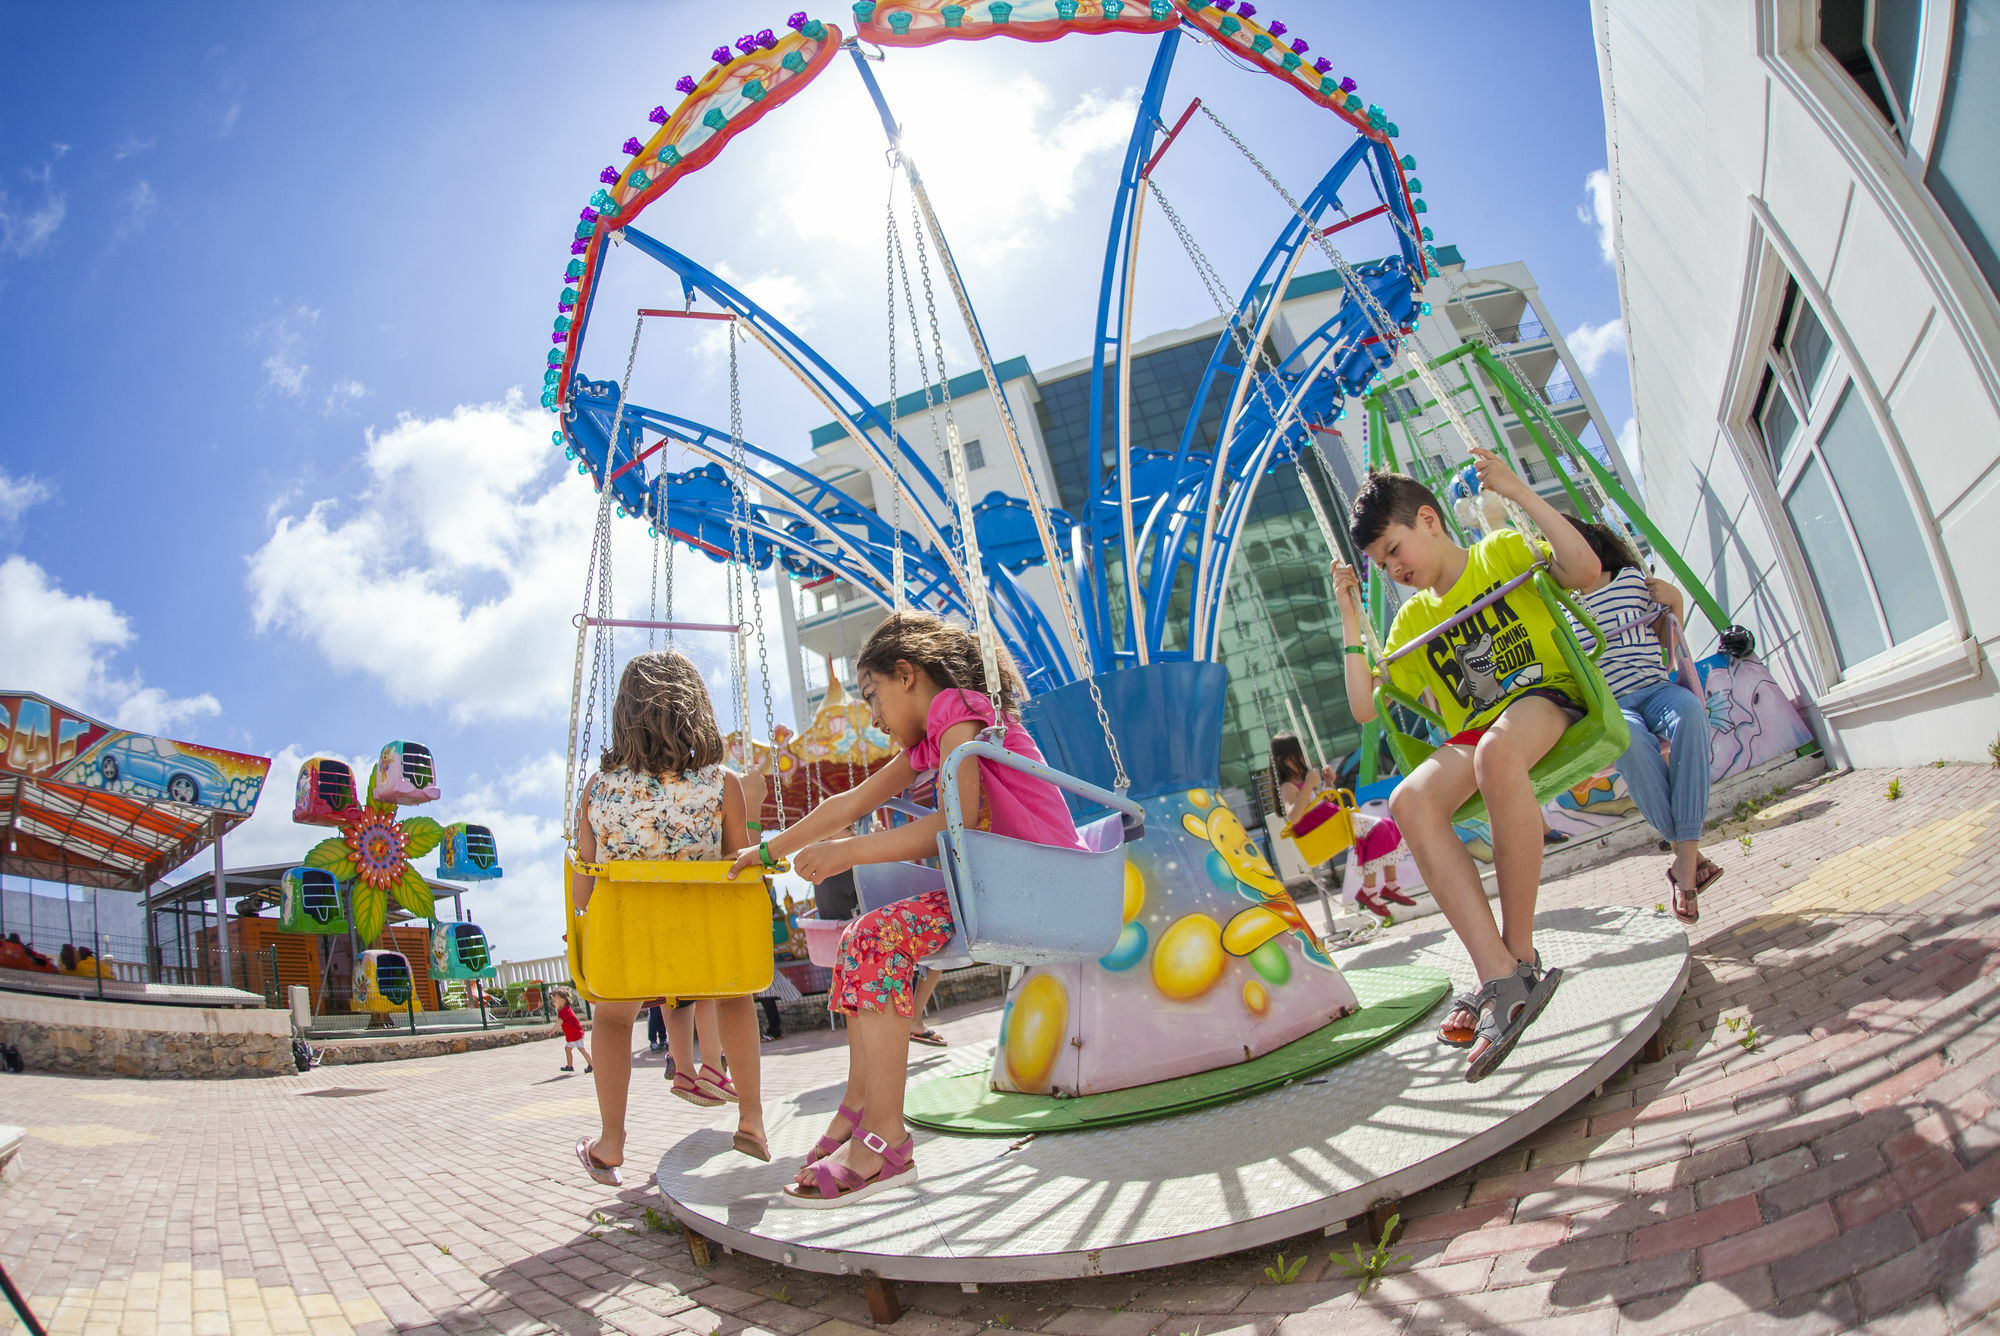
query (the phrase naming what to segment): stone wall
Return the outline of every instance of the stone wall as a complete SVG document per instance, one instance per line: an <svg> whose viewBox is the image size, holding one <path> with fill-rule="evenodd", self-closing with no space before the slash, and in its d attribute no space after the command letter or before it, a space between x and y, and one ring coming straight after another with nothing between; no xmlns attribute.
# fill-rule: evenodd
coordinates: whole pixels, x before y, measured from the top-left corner
<svg viewBox="0 0 2000 1336"><path fill-rule="evenodd" d="M312 1041L323 1066L420 1058L506 1046L556 1037L561 1033L559 1025L496 1027L490 1029L437 1034L379 1031L352 1038Z"/></svg>
<svg viewBox="0 0 2000 1336"><path fill-rule="evenodd" d="M278 1010L149 1005L0 992L0 1040L18 1047L28 1071L152 1078L203 1078L294 1074L288 1013Z"/></svg>

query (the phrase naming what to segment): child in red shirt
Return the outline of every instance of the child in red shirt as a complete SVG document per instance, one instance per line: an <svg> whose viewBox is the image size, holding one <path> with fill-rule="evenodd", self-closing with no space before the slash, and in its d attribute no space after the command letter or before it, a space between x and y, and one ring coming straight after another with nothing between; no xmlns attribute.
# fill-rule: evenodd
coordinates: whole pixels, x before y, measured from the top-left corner
<svg viewBox="0 0 2000 1336"><path fill-rule="evenodd" d="M586 1062L586 1074L594 1071L588 1050L584 1042L584 1031L574 1008L574 995L566 990L559 990L557 996L562 1000L556 1014L564 1036L564 1064L561 1071L574 1072L572 1053L582 1053Z"/></svg>

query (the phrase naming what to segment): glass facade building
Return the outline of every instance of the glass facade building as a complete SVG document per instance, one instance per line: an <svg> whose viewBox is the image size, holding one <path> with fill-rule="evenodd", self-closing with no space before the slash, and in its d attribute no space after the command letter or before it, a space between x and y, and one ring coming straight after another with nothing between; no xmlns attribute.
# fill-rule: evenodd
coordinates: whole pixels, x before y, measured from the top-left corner
<svg viewBox="0 0 2000 1336"><path fill-rule="evenodd" d="M1267 764L1269 736L1291 728L1295 711L1309 751L1308 715L1330 757L1358 746L1360 731L1345 703L1340 626L1333 600L1326 548L1294 465L1284 462L1263 476L1241 534L1218 642L1219 656L1229 669L1230 689L1223 744L1222 783L1268 804L1268 793L1259 779ZM1216 340L1201 337L1139 354L1132 363L1133 450L1175 450ZM1090 374L1087 368L1072 375L1038 381L1040 425L1064 508L1081 515L1100 472L1089 456ZM1193 449L1212 454L1227 406L1231 377L1218 377L1200 414ZM1336 517L1345 509L1322 489L1322 501ZM1116 423L1108 421L1103 440L1116 442Z"/></svg>

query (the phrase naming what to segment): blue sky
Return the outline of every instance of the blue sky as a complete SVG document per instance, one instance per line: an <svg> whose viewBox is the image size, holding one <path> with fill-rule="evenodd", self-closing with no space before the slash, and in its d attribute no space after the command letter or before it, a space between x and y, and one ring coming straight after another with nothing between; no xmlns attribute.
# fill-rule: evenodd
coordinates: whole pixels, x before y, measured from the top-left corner
<svg viewBox="0 0 2000 1336"><path fill-rule="evenodd" d="M565 468L534 398L575 213L652 106L742 27L783 24L781 6L441 3L0 8L0 298L13 313L4 344L18 403L0 462L0 682L42 691L131 727L277 756L272 792L230 855L238 863L289 860L312 842L285 802L297 758L322 751L358 757L399 736L432 745L447 789L436 816L493 823L510 876L469 896L504 958L554 950L571 615L580 603L591 495ZM1564 329L1617 329L1617 292L1586 183L1606 154L1587 6L1446 3L1376 6L1310 0L1267 6L1389 111L1419 162L1434 229L1475 264L1525 259ZM1110 192L1150 41L1075 38L894 52L879 70L961 259L995 352L1047 367L1087 354ZM869 389L884 389L881 136L851 70L839 65L647 213L640 226L737 280ZM1345 146L1340 125L1288 90L1185 46L1167 103L1176 111L1199 93L1300 193ZM1198 118L1158 177L1225 276L1246 279L1286 212L1245 163ZM726 376L712 330L649 331L634 382L639 400L726 423ZM1214 312L1164 225L1147 230L1136 328L1143 333L1191 324ZM795 457L824 413L781 371L746 358L743 381L750 438ZM584 371L615 378L635 304L672 300L662 274L621 253L607 276ZM1614 423L1630 413L1622 349L1606 332L1594 385ZM719 568L684 560L683 608L719 598ZM620 560L644 575L644 536L625 525ZM1350 257L1383 253L1387 234L1344 235ZM970 367L965 339L952 337L953 371Z"/></svg>

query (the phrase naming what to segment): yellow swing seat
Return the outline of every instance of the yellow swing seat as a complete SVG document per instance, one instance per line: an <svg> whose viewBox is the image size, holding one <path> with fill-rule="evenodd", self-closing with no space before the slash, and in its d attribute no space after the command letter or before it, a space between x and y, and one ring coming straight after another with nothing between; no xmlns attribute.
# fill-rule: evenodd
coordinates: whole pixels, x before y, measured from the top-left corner
<svg viewBox="0 0 2000 1336"><path fill-rule="evenodd" d="M1572 725L1530 773L1538 802L1546 803L1564 791L1618 762L1630 743L1630 728L1597 664L1606 638L1584 605L1538 569L1531 584L1551 613L1560 652L1584 695L1585 716ZM1399 730L1388 706L1393 703L1428 721L1444 737L1451 732L1442 715L1384 680L1375 690L1377 717L1405 778L1434 753L1437 746ZM1483 798L1476 792L1453 814L1455 824L1488 819ZM1594 638L1593 649L1585 652L1571 625L1571 618Z"/></svg>
<svg viewBox="0 0 2000 1336"><path fill-rule="evenodd" d="M1353 792L1343 789L1322 790L1297 825L1287 823L1280 832L1292 841L1302 860L1309 866L1319 866L1328 862L1351 846L1355 839L1353 817L1358 807Z"/></svg>
<svg viewBox="0 0 2000 1336"><path fill-rule="evenodd" d="M573 852L567 855L564 881L569 969L578 991L590 1001L721 998L755 994L771 986L775 971L771 902L766 875L747 872L732 881L729 860L622 860L591 864L580 862ZM575 909L573 875L593 876L595 884L582 915Z"/></svg>

